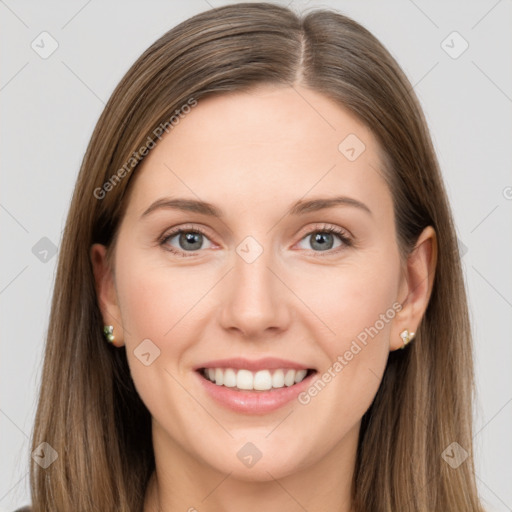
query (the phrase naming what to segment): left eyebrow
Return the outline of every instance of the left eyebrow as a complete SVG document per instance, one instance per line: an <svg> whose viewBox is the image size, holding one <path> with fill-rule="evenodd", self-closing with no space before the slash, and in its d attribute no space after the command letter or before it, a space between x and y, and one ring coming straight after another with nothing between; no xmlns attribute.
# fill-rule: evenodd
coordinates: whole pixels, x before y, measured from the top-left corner
<svg viewBox="0 0 512 512"><path fill-rule="evenodd" d="M158 209L174 209L201 214L218 218L224 218L224 213L219 208L212 204L207 202L193 199L164 197L157 200L150 205L141 215L141 219ZM371 210L363 203L356 199L344 196L336 196L338 197L317 198L309 200L300 200L294 203L287 212L292 215L299 215L339 206L349 206L358 208L372 215Z"/></svg>
<svg viewBox="0 0 512 512"><path fill-rule="evenodd" d="M338 197L324 198L318 198L306 201L302 200L297 201L290 209L289 212L292 215L298 215L317 211L338 206L350 206L358 208L366 212L370 215L372 215L372 213L368 206L356 199L345 196L336 196Z"/></svg>

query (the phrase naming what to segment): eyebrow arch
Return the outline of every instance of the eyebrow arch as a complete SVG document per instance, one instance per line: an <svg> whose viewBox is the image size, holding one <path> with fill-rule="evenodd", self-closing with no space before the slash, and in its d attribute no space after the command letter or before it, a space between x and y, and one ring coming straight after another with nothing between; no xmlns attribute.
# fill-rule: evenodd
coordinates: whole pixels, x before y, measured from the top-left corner
<svg viewBox="0 0 512 512"><path fill-rule="evenodd" d="M173 198L165 197L157 200L150 205L142 214L140 218L144 218L157 209L174 209L192 212L214 217L219 218L224 218L224 213L218 208L210 203L198 200L181 198ZM317 198L309 200L300 200L293 204L287 214L294 215L299 215L317 211L338 206L350 206L358 208L372 215L371 210L363 203L353 198L342 196L322 198Z"/></svg>
<svg viewBox="0 0 512 512"><path fill-rule="evenodd" d="M310 200L299 200L290 208L289 213L292 215L298 215L338 206L350 206L358 208L364 211L370 215L372 215L372 213L368 206L356 199L344 196L336 196L338 197L324 198L318 198Z"/></svg>
<svg viewBox="0 0 512 512"><path fill-rule="evenodd" d="M164 197L153 202L141 215L141 219L157 209L174 209L202 214L219 218L223 217L222 211L210 203L198 200L179 198L170 198Z"/></svg>

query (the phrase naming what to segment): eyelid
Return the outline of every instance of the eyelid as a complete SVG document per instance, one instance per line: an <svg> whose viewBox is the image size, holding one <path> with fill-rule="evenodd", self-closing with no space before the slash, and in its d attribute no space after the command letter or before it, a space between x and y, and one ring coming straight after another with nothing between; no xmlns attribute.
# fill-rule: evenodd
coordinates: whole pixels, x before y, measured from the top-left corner
<svg viewBox="0 0 512 512"><path fill-rule="evenodd" d="M209 235L208 230L200 225L190 223L185 224L180 224L176 226L167 229L159 238L161 240L180 233L184 231L198 232L210 238L210 233Z"/></svg>
<svg viewBox="0 0 512 512"><path fill-rule="evenodd" d="M300 241L306 236L316 232L331 231L343 236L349 240L353 240L354 238L352 234L348 229L338 226L334 224L331 224L324 222L313 223L313 226L309 225L305 229L298 231L301 236Z"/></svg>

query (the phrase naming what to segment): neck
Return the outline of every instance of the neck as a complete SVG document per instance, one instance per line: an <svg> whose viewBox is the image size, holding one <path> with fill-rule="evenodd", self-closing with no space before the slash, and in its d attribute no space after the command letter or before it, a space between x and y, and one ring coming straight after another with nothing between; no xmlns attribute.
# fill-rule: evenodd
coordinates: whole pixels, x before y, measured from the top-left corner
<svg viewBox="0 0 512 512"><path fill-rule="evenodd" d="M231 512L242 510L249 512L258 512L262 510L267 512L298 511L318 512L327 510L339 512L352 512L351 491L356 455L359 424L343 438L339 444L328 450L327 454L307 467L296 470L289 468L286 475L276 477L277 471L264 471L266 477L259 476L258 480L243 479L233 471L226 473L220 472L202 460L198 460L169 438L153 422L153 441L155 452L156 469L149 480L143 512L214 512L220 510Z"/></svg>

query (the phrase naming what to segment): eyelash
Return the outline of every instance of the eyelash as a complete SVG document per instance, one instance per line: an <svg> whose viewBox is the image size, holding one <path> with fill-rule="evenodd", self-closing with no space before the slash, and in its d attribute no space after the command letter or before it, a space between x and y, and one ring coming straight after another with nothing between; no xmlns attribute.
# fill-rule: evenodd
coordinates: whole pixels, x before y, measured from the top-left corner
<svg viewBox="0 0 512 512"><path fill-rule="evenodd" d="M350 247L354 245L353 241L344 230L328 225L324 225L320 227L318 225L312 230L306 233L300 240L301 241L305 238L315 233L327 233L339 235L338 236L343 245L335 249L330 249L326 251L312 251L315 257L323 257L330 256L337 253L345 247ZM189 227L185 226L164 234L159 240L158 243L166 250L176 255L184 257L191 257L196 256L197 251L179 251L171 246L167 245L167 242L175 236L182 233L199 233L208 238L209 239L208 235L204 230L199 227Z"/></svg>

